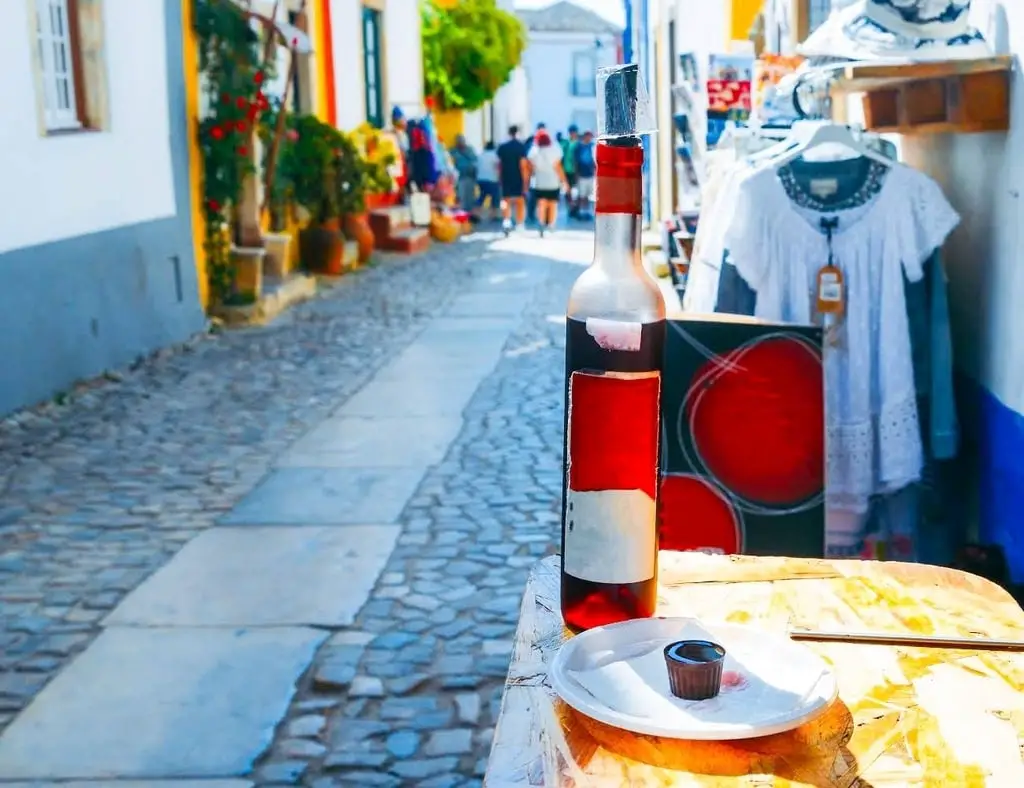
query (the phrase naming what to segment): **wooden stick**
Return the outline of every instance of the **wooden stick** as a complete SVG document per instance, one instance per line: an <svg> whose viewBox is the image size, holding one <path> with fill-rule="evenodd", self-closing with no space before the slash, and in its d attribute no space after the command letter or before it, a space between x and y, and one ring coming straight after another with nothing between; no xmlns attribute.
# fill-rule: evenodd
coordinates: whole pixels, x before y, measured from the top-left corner
<svg viewBox="0 0 1024 788"><path fill-rule="evenodd" d="M801 641L829 642L851 644L867 644L980 651L984 650L991 651L1024 652L1024 641L981 638L973 638L875 633L857 633L825 632L806 630L793 630L788 634L792 640Z"/></svg>
<svg viewBox="0 0 1024 788"><path fill-rule="evenodd" d="M285 131L288 99L297 71L297 53L289 46L289 63L286 81L283 92L273 135L267 155L264 177L264 200L261 209L261 216L269 211L271 200L271 193L275 178L277 161L282 141ZM298 13L300 22L299 27L305 33L307 27L305 15L306 0L302 0Z"/></svg>

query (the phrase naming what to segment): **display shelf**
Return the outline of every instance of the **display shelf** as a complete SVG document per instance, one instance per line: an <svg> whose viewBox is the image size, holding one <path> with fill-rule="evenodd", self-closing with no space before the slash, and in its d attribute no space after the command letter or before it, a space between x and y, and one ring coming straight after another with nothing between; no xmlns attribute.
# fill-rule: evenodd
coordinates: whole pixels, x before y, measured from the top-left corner
<svg viewBox="0 0 1024 788"><path fill-rule="evenodd" d="M878 64L852 64L844 68L831 88L833 95L863 94L864 127L875 132L915 135L941 133L967 133L1008 130L1009 126L1010 76L1014 61L1009 56L980 59L917 63L892 61Z"/></svg>

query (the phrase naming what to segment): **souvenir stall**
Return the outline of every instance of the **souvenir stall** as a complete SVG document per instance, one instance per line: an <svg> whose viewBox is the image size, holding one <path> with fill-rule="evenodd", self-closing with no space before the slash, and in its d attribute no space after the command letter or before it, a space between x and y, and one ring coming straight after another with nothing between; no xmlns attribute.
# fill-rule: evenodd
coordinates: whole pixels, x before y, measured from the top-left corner
<svg viewBox="0 0 1024 788"><path fill-rule="evenodd" d="M844 4L798 49L804 60L767 54L755 67L756 116L746 127L727 130L702 162L700 212L682 302L684 315L720 314L726 327L740 316L770 325L817 326L822 330L826 469L823 496L827 556L857 555L950 565L965 538L963 521L953 514L940 479L960 451L947 285L942 248L961 219L936 180L900 160L900 136L930 130L963 131L997 128L1007 120L1006 72L962 14L958 27L940 33L938 22L918 19L927 4L910 2L896 15L891 3L862 0ZM880 37L879 26L895 26L894 14L902 26ZM916 60L906 60L908 46Z"/></svg>
<svg viewBox="0 0 1024 788"><path fill-rule="evenodd" d="M434 241L451 242L470 229L469 216L463 211L454 209L454 171L449 154L438 136L431 112L431 103L428 99L428 112L421 118L403 121L405 134L408 141L406 156L407 160L409 199L415 225L429 227Z"/></svg>

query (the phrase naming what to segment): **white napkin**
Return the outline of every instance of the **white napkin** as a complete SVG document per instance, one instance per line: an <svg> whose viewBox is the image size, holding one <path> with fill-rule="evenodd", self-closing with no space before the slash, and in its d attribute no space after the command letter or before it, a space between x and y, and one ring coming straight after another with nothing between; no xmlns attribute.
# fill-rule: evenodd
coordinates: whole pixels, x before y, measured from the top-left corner
<svg viewBox="0 0 1024 788"><path fill-rule="evenodd" d="M642 652L617 655L607 652L590 659L588 668L568 671L572 677L597 700L610 709L631 716L655 721L660 725L684 730L726 728L741 730L766 725L790 715L809 701L826 670L816 655L797 647L781 653L771 647L776 641L751 635L740 639L722 640L698 625L690 624L678 637L649 645ZM671 642L686 639L704 639L721 643L727 651L722 691L717 697L703 701L686 701L671 695L663 649Z"/></svg>

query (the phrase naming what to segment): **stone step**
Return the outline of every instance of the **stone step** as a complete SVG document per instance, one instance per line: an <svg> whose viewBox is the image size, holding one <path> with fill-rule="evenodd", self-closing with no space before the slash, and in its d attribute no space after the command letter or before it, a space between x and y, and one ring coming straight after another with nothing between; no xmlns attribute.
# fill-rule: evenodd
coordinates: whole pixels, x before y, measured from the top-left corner
<svg viewBox="0 0 1024 788"><path fill-rule="evenodd" d="M382 240L395 235L399 232L412 226L411 212L407 206L394 206L371 211L368 216L369 222L379 246Z"/></svg>
<svg viewBox="0 0 1024 788"><path fill-rule="evenodd" d="M424 251L431 246L430 230L426 228L409 227L392 234L378 242L378 248L382 250L412 254Z"/></svg>

